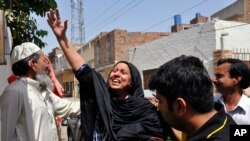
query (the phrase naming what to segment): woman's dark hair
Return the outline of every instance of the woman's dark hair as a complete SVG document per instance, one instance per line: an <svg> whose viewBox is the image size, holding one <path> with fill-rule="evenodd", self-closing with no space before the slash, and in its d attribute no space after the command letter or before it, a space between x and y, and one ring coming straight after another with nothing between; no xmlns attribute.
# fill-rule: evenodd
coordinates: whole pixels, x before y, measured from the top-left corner
<svg viewBox="0 0 250 141"><path fill-rule="evenodd" d="M39 55L36 51L36 53L34 53L31 55L17 62L12 65L12 70L14 74L14 75L19 76L23 76L27 74L30 69L30 66L28 65L28 61L32 60L36 62L37 62L38 58L39 60Z"/></svg>
<svg viewBox="0 0 250 141"><path fill-rule="evenodd" d="M139 71L132 63L125 61L121 61L117 62L114 66L114 68L117 64L122 63L124 63L128 65L131 75L131 86L128 90L129 95L135 97L144 97L144 94L142 86L142 81ZM109 90L111 93L111 94L113 93L112 89L109 88ZM110 72L108 76L109 76L111 72Z"/></svg>

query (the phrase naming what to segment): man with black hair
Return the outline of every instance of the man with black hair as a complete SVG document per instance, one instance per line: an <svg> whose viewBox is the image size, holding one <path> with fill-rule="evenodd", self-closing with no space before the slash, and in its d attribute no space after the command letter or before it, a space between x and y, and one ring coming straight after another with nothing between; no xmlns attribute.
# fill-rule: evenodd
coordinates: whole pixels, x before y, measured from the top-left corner
<svg viewBox="0 0 250 141"><path fill-rule="evenodd" d="M164 120L171 126L176 129L181 131L185 133L187 141L205 141L203 140L229 141L230 133L229 129L230 125L236 124L230 115L226 114L222 105L214 102L213 90L213 86L210 78L207 71L201 61L197 57L191 56L187 56L183 55L169 61L162 65L152 77L149 83L149 88L152 90L156 90L156 97L159 101L157 107L161 114Z"/></svg>
<svg viewBox="0 0 250 141"><path fill-rule="evenodd" d="M215 97L215 101L217 101L223 104L227 113L232 116L232 117L236 122L238 124L242 125L242 124L246 125L250 125L250 98L245 95L244 93L244 89L248 88L250 84L250 71L248 66L242 61L238 59L229 58L223 59L218 60L217 65L215 72L215 78L213 81L217 91L218 92L222 95L216 95Z"/></svg>
<svg viewBox="0 0 250 141"><path fill-rule="evenodd" d="M1 134L1 138L0 140L5 141L46 141L58 141L58 137L55 119L56 116L63 117L73 115L80 115L80 102L72 102L65 99L62 99L54 94L51 90L54 87L51 79L49 76L51 69L48 62L48 59L40 48L34 44L30 42L26 42L15 47L12 52L11 55L12 70L15 76L18 76L18 79L13 82L8 86L5 89L3 93L0 97L0 112L1 117L0 122Z"/></svg>

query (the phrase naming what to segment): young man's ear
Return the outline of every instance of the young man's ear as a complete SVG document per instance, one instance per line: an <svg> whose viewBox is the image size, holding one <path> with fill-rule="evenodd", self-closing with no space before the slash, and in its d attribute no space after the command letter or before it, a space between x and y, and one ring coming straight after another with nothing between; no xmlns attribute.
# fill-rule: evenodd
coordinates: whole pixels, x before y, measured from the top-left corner
<svg viewBox="0 0 250 141"><path fill-rule="evenodd" d="M178 98L174 101L173 106L173 110L176 114L181 115L185 114L186 110L187 110L187 106L186 101L182 98Z"/></svg>

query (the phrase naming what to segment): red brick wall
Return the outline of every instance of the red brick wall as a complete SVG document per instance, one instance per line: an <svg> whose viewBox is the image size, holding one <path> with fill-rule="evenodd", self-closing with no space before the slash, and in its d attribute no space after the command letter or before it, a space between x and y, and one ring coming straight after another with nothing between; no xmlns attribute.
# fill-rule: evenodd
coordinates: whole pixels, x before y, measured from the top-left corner
<svg viewBox="0 0 250 141"><path fill-rule="evenodd" d="M226 11L222 9L222 10L217 12L217 13L227 15L231 15L232 13L232 16L225 18L226 19L219 17L219 18L223 20L234 21L249 23L250 23L250 0L244 0L243 2L240 0L239 0L232 4L233 5L228 6L229 8L229 10L226 10ZM234 8L240 5L243 5L244 9L240 9L243 11L245 12L234 12ZM229 12L231 13L228 13Z"/></svg>
<svg viewBox="0 0 250 141"><path fill-rule="evenodd" d="M214 51L213 54L214 69L215 72L216 68L217 64L216 66L218 60L220 59L227 58L231 58L232 56L232 51L230 50L216 50L218 51Z"/></svg>
<svg viewBox="0 0 250 141"><path fill-rule="evenodd" d="M190 23L191 24L203 23L207 22L208 18L209 17L201 16L199 17L197 17L191 20Z"/></svg>
<svg viewBox="0 0 250 141"><path fill-rule="evenodd" d="M101 63L99 64L97 64L97 59L95 59L96 67L99 67L110 64L111 63L115 63L115 61L126 60L128 60L128 56L129 48L144 44L145 43L158 39L165 36L169 35L171 33L163 32L149 32L145 33L139 32L128 32L124 30L123 30L116 29L102 36L100 36L97 38L95 40L96 44L98 42L100 43L101 51ZM112 42L111 43L112 52L111 53L111 62L107 62L107 49L106 44L107 40L107 36L110 36ZM97 53L95 48L95 57L97 57Z"/></svg>
<svg viewBox="0 0 250 141"><path fill-rule="evenodd" d="M245 7L245 21L246 23L250 23L250 0L245 0L245 5L244 3Z"/></svg>
<svg viewBox="0 0 250 141"><path fill-rule="evenodd" d="M108 73L106 70L110 71L111 68L112 70L113 65L111 67L110 64L113 64L117 61L119 61L123 60L128 61L129 48L144 44L146 43L169 35L171 33L163 32L148 32L144 33L140 32L128 32L124 30L123 30L116 29L108 33L103 34L99 36L92 41L95 45L94 49L95 59L95 68L102 74L104 78L106 78ZM107 63L107 49L106 44L108 35L111 39L111 61ZM96 45L98 41L100 43L101 53L101 63L97 64L97 57Z"/></svg>
<svg viewBox="0 0 250 141"><path fill-rule="evenodd" d="M171 32L178 32L184 30L184 26L181 24L177 25L175 25L171 26Z"/></svg>

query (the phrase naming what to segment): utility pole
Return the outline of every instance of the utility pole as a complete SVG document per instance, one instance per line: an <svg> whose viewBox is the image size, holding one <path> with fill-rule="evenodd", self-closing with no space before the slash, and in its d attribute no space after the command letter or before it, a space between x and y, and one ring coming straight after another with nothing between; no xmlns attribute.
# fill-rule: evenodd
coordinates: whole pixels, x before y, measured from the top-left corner
<svg viewBox="0 0 250 141"><path fill-rule="evenodd" d="M71 0L71 41L73 45L85 44L85 33L84 16L84 11L83 0Z"/></svg>

